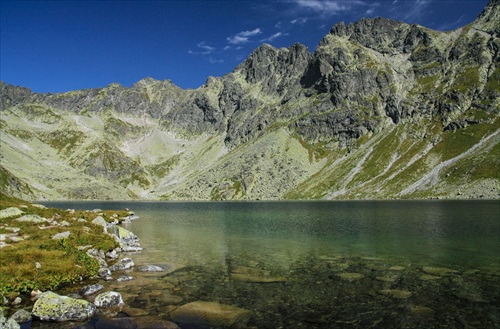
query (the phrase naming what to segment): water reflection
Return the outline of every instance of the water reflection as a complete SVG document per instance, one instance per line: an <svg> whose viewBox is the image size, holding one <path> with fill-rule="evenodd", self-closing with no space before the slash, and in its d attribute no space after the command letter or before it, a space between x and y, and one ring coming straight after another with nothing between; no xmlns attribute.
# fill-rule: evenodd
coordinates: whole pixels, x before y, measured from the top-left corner
<svg viewBox="0 0 500 329"><path fill-rule="evenodd" d="M147 274L133 271L136 280L125 284L110 282L108 287L123 292L130 314L146 314L170 319L170 311L180 305L199 300L228 304L251 310L253 315L249 325L258 328L298 327L317 328L441 328L474 327L494 328L498 324L500 293L500 206L498 202L270 202L248 203L102 203L99 208L132 208L141 218L126 226L140 237L144 251L130 255L137 265L153 264L171 266L175 271L165 274Z"/></svg>

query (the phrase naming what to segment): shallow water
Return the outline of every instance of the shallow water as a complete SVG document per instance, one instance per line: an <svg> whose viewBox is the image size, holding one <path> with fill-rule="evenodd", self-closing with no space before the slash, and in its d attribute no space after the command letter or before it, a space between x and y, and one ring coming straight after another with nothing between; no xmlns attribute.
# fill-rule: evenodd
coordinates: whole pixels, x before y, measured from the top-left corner
<svg viewBox="0 0 500 329"><path fill-rule="evenodd" d="M143 252L126 254L138 265L154 264L162 266L169 271L161 273L129 272L137 279L122 283L100 283L123 294L127 307L121 312L102 313L100 317L151 316L169 319L169 312L176 306L199 300L217 302L251 310L252 314L247 327L265 328L498 328L500 320L500 203L496 201L410 201L318 202L223 202L219 203L149 202L84 202L46 203L55 207L85 209L132 209L141 218L125 226L139 237ZM181 323L180 328L195 328Z"/></svg>

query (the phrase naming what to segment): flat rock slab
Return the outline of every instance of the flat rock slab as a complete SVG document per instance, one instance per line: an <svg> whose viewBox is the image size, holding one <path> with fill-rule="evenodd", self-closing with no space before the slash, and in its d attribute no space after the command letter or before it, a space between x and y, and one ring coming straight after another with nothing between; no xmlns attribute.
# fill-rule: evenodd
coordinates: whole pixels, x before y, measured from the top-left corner
<svg viewBox="0 0 500 329"><path fill-rule="evenodd" d="M178 322L186 324L207 326L220 327L224 327L245 326L252 313L248 310L229 305L221 304L215 302L195 301L181 306L170 313L171 318Z"/></svg>
<svg viewBox="0 0 500 329"><path fill-rule="evenodd" d="M230 279L234 281L246 282L259 283L272 283L285 282L288 280L282 276L271 276L270 274L271 272L267 270L243 266L239 266L232 270L230 275Z"/></svg>
<svg viewBox="0 0 500 329"><path fill-rule="evenodd" d="M35 303L32 310L32 315L43 321L84 321L92 317L96 311L96 306L86 300L71 298L72 297L61 296L49 291L41 294Z"/></svg>

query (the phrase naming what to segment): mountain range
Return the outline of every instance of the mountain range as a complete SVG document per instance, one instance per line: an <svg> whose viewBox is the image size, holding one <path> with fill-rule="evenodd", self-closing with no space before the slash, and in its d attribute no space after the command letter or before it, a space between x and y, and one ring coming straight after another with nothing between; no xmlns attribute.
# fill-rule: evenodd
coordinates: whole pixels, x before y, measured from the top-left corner
<svg viewBox="0 0 500 329"><path fill-rule="evenodd" d="M278 49L266 44L254 50L245 61L223 77L209 77L201 88L184 90L171 82L146 78L127 88L115 83L104 88L80 90L55 94L34 93L27 88L0 83L0 190L10 195L26 199L71 200L81 199L118 200L241 200L322 199L499 198L500 126L500 0L490 0L481 15L471 24L450 32L441 32L384 18L364 19L347 25L339 23L322 39L313 53L300 44Z"/></svg>

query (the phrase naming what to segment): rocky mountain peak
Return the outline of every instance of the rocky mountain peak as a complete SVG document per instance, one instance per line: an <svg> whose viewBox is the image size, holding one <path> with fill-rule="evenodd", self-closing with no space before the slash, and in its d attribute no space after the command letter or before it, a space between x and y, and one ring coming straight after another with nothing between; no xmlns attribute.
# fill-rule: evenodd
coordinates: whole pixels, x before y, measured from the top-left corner
<svg viewBox="0 0 500 329"><path fill-rule="evenodd" d="M478 29L486 32L491 33L498 37L500 34L500 0L490 0L486 6L483 11L478 17L474 25L476 29Z"/></svg>
<svg viewBox="0 0 500 329"><path fill-rule="evenodd" d="M195 90L183 90L171 82L145 78L128 88L113 84L104 88L80 90L57 94L32 93L29 89L0 83L0 124L2 136L0 140L0 182L14 182L3 188L19 194L63 199L68 198L116 198L203 199L349 198L383 198L452 195L459 186L492 186L487 195L497 197L498 175L490 169L498 167L499 122L500 114L498 13L499 0L491 0L476 22L453 32L441 32L384 18L363 19L355 23L335 25L311 55L306 46L297 43L288 48L276 48L268 44L258 47L232 72L220 77L209 77L204 85ZM441 168L443 176L433 168Z"/></svg>

